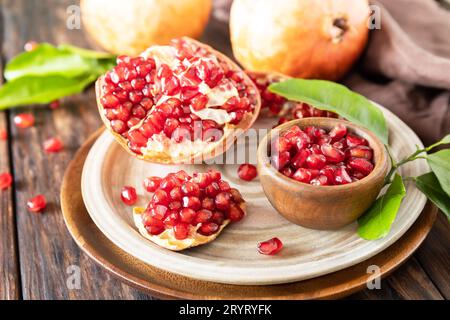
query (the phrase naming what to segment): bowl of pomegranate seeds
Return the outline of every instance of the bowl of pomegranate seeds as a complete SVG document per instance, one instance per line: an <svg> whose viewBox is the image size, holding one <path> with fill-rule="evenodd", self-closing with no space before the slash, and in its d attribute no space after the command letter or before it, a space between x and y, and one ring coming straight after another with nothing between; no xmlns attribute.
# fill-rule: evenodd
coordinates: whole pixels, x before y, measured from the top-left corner
<svg viewBox="0 0 450 320"><path fill-rule="evenodd" d="M305 227L316 229L337 229L355 221L373 202L381 190L389 165L387 153L383 143L369 130L344 120L329 118L308 118L290 121L272 130L260 143L258 151L258 167L260 179L265 193L271 203L279 213L292 222Z"/></svg>

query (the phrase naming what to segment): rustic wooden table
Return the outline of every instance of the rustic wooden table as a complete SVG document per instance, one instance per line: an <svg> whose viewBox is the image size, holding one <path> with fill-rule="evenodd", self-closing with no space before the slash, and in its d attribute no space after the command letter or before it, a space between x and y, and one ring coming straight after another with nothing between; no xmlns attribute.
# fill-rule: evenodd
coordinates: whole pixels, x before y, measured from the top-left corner
<svg viewBox="0 0 450 320"><path fill-rule="evenodd" d="M0 299L152 299L152 297L139 292L115 279L86 256L76 245L66 229L61 212L59 200L60 186L65 169L76 151L89 135L102 125L95 104L93 88L83 94L64 99L61 108L53 111L45 107L30 106L0 113L0 129L6 129L10 135L7 142L0 141L0 172L9 171L14 175L14 187L0 193ZM400 268L382 282L382 289L362 291L349 297L355 299L450 299L450 228L444 217L440 215L429 236L417 252ZM25 42L29 40L44 41L55 43L69 43L80 46L90 47L82 30L70 30L66 27L67 7L78 2L69 0L2 0L1 5L1 42L2 62L7 61L21 51ZM226 28L212 18L203 39L225 53L230 53ZM46 194L49 204L44 214L29 214L26 209L26 200L39 193ZM42 152L42 141L50 136L59 136L67 145L63 152L50 155ZM24 130L17 129L12 123L14 115L26 111L32 112L36 118L36 125L32 128ZM79 266L81 273L81 289L69 289L66 284L72 265Z"/></svg>

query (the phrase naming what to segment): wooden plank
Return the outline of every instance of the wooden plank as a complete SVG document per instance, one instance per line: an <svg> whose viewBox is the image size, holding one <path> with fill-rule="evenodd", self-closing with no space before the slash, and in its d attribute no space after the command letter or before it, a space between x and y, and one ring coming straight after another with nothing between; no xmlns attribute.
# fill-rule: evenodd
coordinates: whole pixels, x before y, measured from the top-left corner
<svg viewBox="0 0 450 320"><path fill-rule="evenodd" d="M20 299L20 274L18 260L17 234L16 229L15 216L13 208L13 198L14 186L6 190L0 191L0 276L2 280L0 283L0 300ZM0 173L7 172L13 174L10 162L10 152L8 144L9 139L5 141L0 140ZM7 112L0 112L0 130L8 131ZM4 30L4 20L0 13L0 33L3 34ZM3 70L1 59L0 61L0 70ZM4 79L0 77L0 86ZM0 39L0 49L3 44Z"/></svg>
<svg viewBox="0 0 450 320"><path fill-rule="evenodd" d="M13 194L14 186L6 190L0 191L0 276L2 280L0 283L0 300L20 299L20 275L18 261L18 250L16 238L16 231L15 216L13 208ZM8 141L0 141L0 173L7 172L12 173L9 158ZM0 130L7 130L6 113L2 112L0 115Z"/></svg>
<svg viewBox="0 0 450 320"><path fill-rule="evenodd" d="M419 249L416 254L417 259L427 274L441 293L446 299L450 299L450 225L445 216L441 213L439 213L438 218L432 230L422 246Z"/></svg>
<svg viewBox="0 0 450 320"><path fill-rule="evenodd" d="M45 107L31 106L10 111L10 120L19 112L32 112L36 118L36 125L32 128L23 130L12 127L12 153L14 169L18 183L16 191L16 209L22 290L24 299L148 299L148 297L114 279L79 250L67 231L61 214L59 199L60 185L65 169L74 153L87 137L101 125L96 108L92 87L84 94L65 99L60 109L52 111ZM9 59L22 50L24 43L29 40L46 41L54 43L69 42L73 44L87 46L82 30L67 30L66 25L66 9L73 1L48 0L44 1L14 0L2 1L5 20L4 57ZM26 209L26 200L40 193L45 194L49 205L43 214L29 214ZM56 154L46 154L42 149L43 140L53 136L61 137L67 147L63 152ZM80 273L80 286L77 290L77 277L71 278L78 269Z"/></svg>
<svg viewBox="0 0 450 320"><path fill-rule="evenodd" d="M427 299L442 300L443 297L439 291L428 277L420 265L415 257L412 257L402 266L391 275L381 281L381 289L364 290L347 298L350 299L377 300L396 300L400 299L405 300L418 300Z"/></svg>

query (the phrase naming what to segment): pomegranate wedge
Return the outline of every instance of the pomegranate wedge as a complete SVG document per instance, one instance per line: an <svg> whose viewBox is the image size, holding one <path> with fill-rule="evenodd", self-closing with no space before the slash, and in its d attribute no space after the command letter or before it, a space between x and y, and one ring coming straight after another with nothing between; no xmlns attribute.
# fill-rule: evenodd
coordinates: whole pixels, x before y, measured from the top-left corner
<svg viewBox="0 0 450 320"><path fill-rule="evenodd" d="M221 154L233 144L237 136L241 134L253 124L257 117L260 109L260 97L255 85L241 69L228 58L206 45L188 38L173 40L169 46L153 46L149 48L138 57L118 56L117 66L98 79L96 86L97 101L101 117L106 126L124 148L138 158L157 163L191 163L212 158Z"/></svg>
<svg viewBox="0 0 450 320"><path fill-rule="evenodd" d="M134 207L133 212L134 222L140 233L146 238L160 246L170 250L177 251L208 243L215 239L228 224L239 221L245 216L245 203L239 191L230 187L221 177L220 173L216 171L211 171L203 173L195 173L192 177L182 170L176 173L172 173L161 179L159 186L155 189L150 202L146 208Z"/></svg>

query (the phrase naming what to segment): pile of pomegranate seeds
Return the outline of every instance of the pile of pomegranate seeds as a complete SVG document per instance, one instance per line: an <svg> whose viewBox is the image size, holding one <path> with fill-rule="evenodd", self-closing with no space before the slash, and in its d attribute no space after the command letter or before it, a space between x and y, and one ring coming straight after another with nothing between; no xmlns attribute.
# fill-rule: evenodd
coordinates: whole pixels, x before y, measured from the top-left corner
<svg viewBox="0 0 450 320"><path fill-rule="evenodd" d="M204 115L200 117L199 112L205 109L221 109L229 116L231 124L238 124L247 112L252 112L256 103L257 92L244 81L243 72L231 70L228 63L205 48L193 42L182 39L172 41L170 46L152 47L153 50L163 50L164 59L160 59L159 55L150 51L148 57L143 56L132 58L125 56L118 56L116 67L105 75L100 101L104 108L104 115L110 122L112 130L126 138L131 150L138 154L142 153L141 148L147 146L147 141L155 135L169 138L172 142L179 143L186 140L200 140L210 142L217 141L222 137L224 124L208 119Z"/></svg>
<svg viewBox="0 0 450 320"><path fill-rule="evenodd" d="M265 255L274 255L278 253L283 247L283 242L282 244L281 240L276 237L275 237L271 239L263 242L260 242L257 247L258 248L258 252Z"/></svg>
<svg viewBox="0 0 450 320"><path fill-rule="evenodd" d="M4 190L8 188L12 185L13 179L11 175L12 174L6 173L1 173L0 176L0 190Z"/></svg>
<svg viewBox="0 0 450 320"><path fill-rule="evenodd" d="M240 206L244 201L239 191L231 187L226 181L222 180L220 172L210 171L203 173L194 173L192 177L182 170L176 173L172 173L161 179L153 177L147 179L146 185L149 191L154 192L151 200L142 217L142 221L147 231L152 235L157 235L168 229L173 229L175 239L182 240L188 238L194 229L190 226L198 227L197 232L202 235L209 236L219 231L221 225L227 220L234 222L241 220L244 216L244 211Z"/></svg>
<svg viewBox="0 0 450 320"><path fill-rule="evenodd" d="M238 171L238 175L240 179L247 181L252 181L257 175L257 169L254 165L248 164L243 164L239 166Z"/></svg>
<svg viewBox="0 0 450 320"><path fill-rule="evenodd" d="M27 202L27 207L30 212L32 212L36 213L42 211L46 206L47 205L45 196L43 195L39 195L31 199Z"/></svg>
<svg viewBox="0 0 450 320"><path fill-rule="evenodd" d="M123 202L127 205L131 205L135 204L138 198L137 195L135 188L130 186L124 186L121 190L121 198Z"/></svg>
<svg viewBox="0 0 450 320"><path fill-rule="evenodd" d="M14 117L14 122L17 127L22 128L28 128L33 126L35 122L35 119L33 115L29 113L21 113L23 114L19 114Z"/></svg>
<svg viewBox="0 0 450 320"><path fill-rule="evenodd" d="M261 109L267 109L274 115L283 115L280 119L278 125L279 125L293 119L307 118L312 117L323 117L338 118L337 114L332 112L319 110L305 103L298 103L289 101L282 97L270 92L268 88L270 84L280 81L280 79L276 77L270 77L261 73L246 72L255 83L260 93L262 101Z"/></svg>
<svg viewBox="0 0 450 320"><path fill-rule="evenodd" d="M63 148L64 147L62 141L58 138L51 138L47 140L45 140L43 146L45 151L51 153L55 153L61 151Z"/></svg>
<svg viewBox="0 0 450 320"><path fill-rule="evenodd" d="M0 140L3 140L4 141L8 139L8 134L6 130L2 129L0 131Z"/></svg>
<svg viewBox="0 0 450 320"><path fill-rule="evenodd" d="M296 125L284 132L276 139L272 145L272 164L284 175L300 182L323 186L330 185L338 185L347 184L361 179L365 177L373 170L374 166L372 161L373 157L373 150L368 146L368 142L363 138L347 132L347 128L340 124L335 127L329 132L321 128L315 127L308 127L302 130Z"/></svg>

